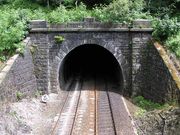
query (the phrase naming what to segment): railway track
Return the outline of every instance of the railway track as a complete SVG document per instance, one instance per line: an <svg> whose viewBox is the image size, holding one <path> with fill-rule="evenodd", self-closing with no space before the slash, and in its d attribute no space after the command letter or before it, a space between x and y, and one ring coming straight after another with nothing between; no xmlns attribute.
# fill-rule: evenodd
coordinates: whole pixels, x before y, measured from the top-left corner
<svg viewBox="0 0 180 135"><path fill-rule="evenodd" d="M136 134L134 129L126 107L124 104L122 96L118 93L114 92L114 84L106 81L106 79L84 77L84 80L77 79L73 80L70 84L68 89L70 89L65 92L67 93L63 100L64 100L63 104L60 109L59 114L60 114L57 122L53 125L51 135L132 135Z"/></svg>

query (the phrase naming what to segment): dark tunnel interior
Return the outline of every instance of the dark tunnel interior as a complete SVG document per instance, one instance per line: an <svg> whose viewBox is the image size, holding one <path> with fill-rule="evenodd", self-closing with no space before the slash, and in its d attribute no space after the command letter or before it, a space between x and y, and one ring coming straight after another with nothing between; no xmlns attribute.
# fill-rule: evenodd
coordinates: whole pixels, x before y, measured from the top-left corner
<svg viewBox="0 0 180 135"><path fill-rule="evenodd" d="M61 89L65 91L66 87L70 81L80 79L78 80L85 81L83 82L88 81L95 80L96 85L101 82L110 82L116 85L116 89L118 89L122 88L122 79L123 79L120 66L113 54L106 49L98 45L81 45L70 52L64 59L60 67L59 80ZM89 85L93 84L89 83ZM92 87L91 86L87 86L90 87Z"/></svg>

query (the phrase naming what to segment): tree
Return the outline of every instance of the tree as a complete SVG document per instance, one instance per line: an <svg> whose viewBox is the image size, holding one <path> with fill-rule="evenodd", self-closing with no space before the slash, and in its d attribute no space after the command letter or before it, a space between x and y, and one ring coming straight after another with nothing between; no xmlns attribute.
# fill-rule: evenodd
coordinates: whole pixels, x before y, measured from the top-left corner
<svg viewBox="0 0 180 135"><path fill-rule="evenodd" d="M3 4L7 3L9 1L5 0L0 0L0 5Z"/></svg>
<svg viewBox="0 0 180 135"><path fill-rule="evenodd" d="M105 4L109 4L114 0L79 0L77 1L82 2L87 5L87 7L91 8L95 6L96 5Z"/></svg>
<svg viewBox="0 0 180 135"><path fill-rule="evenodd" d="M146 10L155 15L158 17L163 17L165 15L172 15L178 13L180 8L180 0L145 0L146 2Z"/></svg>
<svg viewBox="0 0 180 135"><path fill-rule="evenodd" d="M35 0L37 2L46 6L49 8L51 6L57 6L61 4L64 0ZM31 0L33 1L35 1L33 0Z"/></svg>

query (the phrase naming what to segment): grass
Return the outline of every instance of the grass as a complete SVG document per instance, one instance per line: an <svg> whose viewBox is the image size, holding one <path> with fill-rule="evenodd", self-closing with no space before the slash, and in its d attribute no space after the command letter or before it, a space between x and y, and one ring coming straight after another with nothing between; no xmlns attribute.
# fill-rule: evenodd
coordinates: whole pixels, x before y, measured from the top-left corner
<svg viewBox="0 0 180 135"><path fill-rule="evenodd" d="M42 95L43 95L42 91L37 90L35 93L35 96L36 98L41 96Z"/></svg>
<svg viewBox="0 0 180 135"><path fill-rule="evenodd" d="M136 96L138 97L133 98L133 103L139 107L138 111L135 113L136 118L137 117L142 116L147 112L155 110L160 110L168 107L174 103L170 103L162 104L156 103L146 99L145 98L141 96Z"/></svg>
<svg viewBox="0 0 180 135"><path fill-rule="evenodd" d="M61 43L66 39L62 36L55 36L54 38L56 42L57 43Z"/></svg>
<svg viewBox="0 0 180 135"><path fill-rule="evenodd" d="M19 102L23 97L23 93L19 91L16 92L16 97Z"/></svg>

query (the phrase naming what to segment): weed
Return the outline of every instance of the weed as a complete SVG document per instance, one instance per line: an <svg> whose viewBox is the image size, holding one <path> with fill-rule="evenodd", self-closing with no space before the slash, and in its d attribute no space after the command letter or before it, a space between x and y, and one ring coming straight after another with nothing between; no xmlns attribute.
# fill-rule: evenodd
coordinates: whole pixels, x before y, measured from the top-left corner
<svg viewBox="0 0 180 135"><path fill-rule="evenodd" d="M23 95L23 93L19 91L16 92L16 97L18 101L22 99Z"/></svg>
<svg viewBox="0 0 180 135"><path fill-rule="evenodd" d="M35 97L38 97L42 95L43 94L42 91L38 90L37 90L35 94Z"/></svg>
<svg viewBox="0 0 180 135"><path fill-rule="evenodd" d="M54 37L56 43L61 43L66 39L62 36L58 36L60 35Z"/></svg>
<svg viewBox="0 0 180 135"><path fill-rule="evenodd" d="M21 121L19 116L18 115L16 111L11 111L13 112L9 112L10 115L15 118L18 122L18 123L22 123L22 121Z"/></svg>
<svg viewBox="0 0 180 135"><path fill-rule="evenodd" d="M139 107L139 108L135 114L135 116L143 116L146 112L150 111L163 109L169 107L170 105L170 103L162 104L156 103L146 99L145 98L141 96L138 96L133 99L133 103Z"/></svg>
<svg viewBox="0 0 180 135"><path fill-rule="evenodd" d="M162 105L158 103L155 103L149 100L147 100L143 97L141 96L137 96L139 97L135 97L133 100L133 101L135 104L143 109L147 110L148 111L156 109L159 109Z"/></svg>
<svg viewBox="0 0 180 135"><path fill-rule="evenodd" d="M35 53L37 49L37 45L34 45L34 44L29 47L29 48L32 55L34 55L34 53Z"/></svg>

